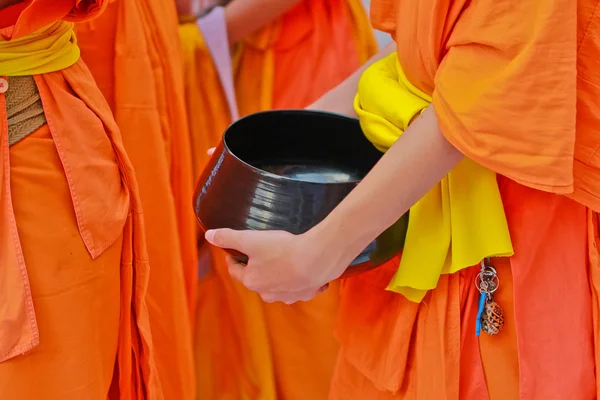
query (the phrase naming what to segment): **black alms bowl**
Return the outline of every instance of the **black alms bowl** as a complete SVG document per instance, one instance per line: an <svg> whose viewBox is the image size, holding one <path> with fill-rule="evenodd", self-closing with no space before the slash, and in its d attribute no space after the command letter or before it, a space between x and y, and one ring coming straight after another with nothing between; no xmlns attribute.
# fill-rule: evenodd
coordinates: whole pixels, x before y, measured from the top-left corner
<svg viewBox="0 0 600 400"><path fill-rule="evenodd" d="M363 135L358 120L340 115L308 110L283 110L256 113L240 119L227 129L222 140L199 179L194 197L195 212L202 229L229 228L239 230L282 230L297 234L304 233L324 219L351 191L383 155ZM352 263L344 275L373 268L389 260L403 249L408 223L407 213L365 249ZM240 262L248 261L244 255L230 251Z"/></svg>

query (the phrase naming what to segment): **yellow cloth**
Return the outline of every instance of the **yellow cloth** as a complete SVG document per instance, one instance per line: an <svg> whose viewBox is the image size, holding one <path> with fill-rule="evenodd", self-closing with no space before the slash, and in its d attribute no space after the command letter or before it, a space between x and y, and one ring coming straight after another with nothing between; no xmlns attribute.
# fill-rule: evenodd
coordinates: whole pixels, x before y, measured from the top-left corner
<svg viewBox="0 0 600 400"><path fill-rule="evenodd" d="M411 301L420 302L428 290L435 288L441 274L452 273L477 264L484 258L494 256L512 256L513 250L503 206L499 192L495 173L468 159L464 159L437 185L411 208L407 236L399 268L387 289L404 295ZM406 129L415 116L420 113L431 104L431 96L422 92L411 84L404 74L398 60L397 54L393 53L369 67L361 77L355 102L355 108L365 135L378 149L385 152Z"/></svg>
<svg viewBox="0 0 600 400"><path fill-rule="evenodd" d="M2 41L0 48L0 76L24 76L48 73L68 68L77 62L80 57L80 52L73 29L73 23L58 21L52 24L24 37L8 41Z"/></svg>

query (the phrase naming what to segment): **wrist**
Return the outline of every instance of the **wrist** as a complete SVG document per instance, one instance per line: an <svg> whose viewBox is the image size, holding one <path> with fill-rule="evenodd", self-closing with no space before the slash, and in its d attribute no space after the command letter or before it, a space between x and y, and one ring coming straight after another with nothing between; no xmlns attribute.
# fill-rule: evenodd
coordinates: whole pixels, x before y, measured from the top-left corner
<svg viewBox="0 0 600 400"><path fill-rule="evenodd" d="M370 240L361 234L360 230L352 230L346 223L340 222L335 218L328 217L316 226L301 236L309 243L310 248L315 249L314 253L319 257L319 273L329 278L328 280L334 279L340 276L357 256L368 246Z"/></svg>

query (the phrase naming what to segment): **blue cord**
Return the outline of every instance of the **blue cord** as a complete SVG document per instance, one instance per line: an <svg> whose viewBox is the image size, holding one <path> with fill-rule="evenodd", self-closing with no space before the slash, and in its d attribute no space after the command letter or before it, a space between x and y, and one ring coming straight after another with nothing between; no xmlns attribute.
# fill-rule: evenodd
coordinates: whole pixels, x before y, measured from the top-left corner
<svg viewBox="0 0 600 400"><path fill-rule="evenodd" d="M480 295L478 313L477 312L476 325L476 336L479 337L481 332L482 326L481 320L485 305L485 302L487 294L483 291Z"/></svg>

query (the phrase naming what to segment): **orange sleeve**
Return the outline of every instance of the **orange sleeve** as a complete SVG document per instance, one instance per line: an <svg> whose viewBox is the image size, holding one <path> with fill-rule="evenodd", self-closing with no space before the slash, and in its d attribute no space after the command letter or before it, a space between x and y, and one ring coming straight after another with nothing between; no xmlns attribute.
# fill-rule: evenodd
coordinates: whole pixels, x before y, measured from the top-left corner
<svg viewBox="0 0 600 400"><path fill-rule="evenodd" d="M371 0L369 9L371 24L374 29L393 35L396 30L396 21L398 0Z"/></svg>
<svg viewBox="0 0 600 400"><path fill-rule="evenodd" d="M79 22L93 18L99 15L104 9L108 3L108 0L28 0L16 4L0 11L0 36L5 40L16 39L32 33L59 20L64 19L73 22Z"/></svg>
<svg viewBox="0 0 600 400"><path fill-rule="evenodd" d="M576 117L576 54L577 2L572 0L525 1L520 0L479 0L466 7L449 37L443 58L436 74L433 100L441 129L447 139L466 156L494 171L529 187L557 193L571 193L573 189L573 163Z"/></svg>

